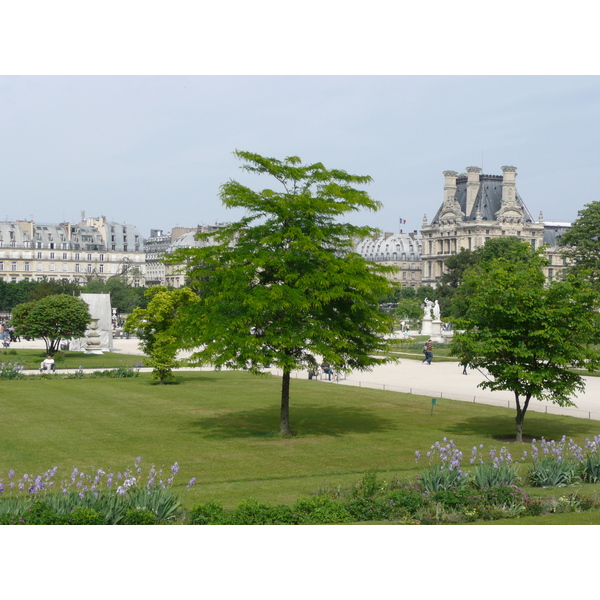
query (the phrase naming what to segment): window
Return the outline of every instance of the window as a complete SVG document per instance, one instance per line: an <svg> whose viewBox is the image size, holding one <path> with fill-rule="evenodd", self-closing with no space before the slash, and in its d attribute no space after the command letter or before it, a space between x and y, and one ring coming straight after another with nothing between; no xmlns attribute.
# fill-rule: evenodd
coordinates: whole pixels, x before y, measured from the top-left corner
<svg viewBox="0 0 600 600"><path fill-rule="evenodd" d="M75 264L75 272L78 273L80 272L80 264Z"/></svg>
<svg viewBox="0 0 600 600"><path fill-rule="evenodd" d="M42 253L43 252L37 252L36 258L38 259L42 259L43 258Z"/></svg>
<svg viewBox="0 0 600 600"><path fill-rule="evenodd" d="M31 269L31 263L27 262L25 262L24 265L24 270L26 271L30 271Z"/></svg>
<svg viewBox="0 0 600 600"><path fill-rule="evenodd" d="M56 269L56 265L55 263L51 263L50 266L50 271L55 271Z"/></svg>
<svg viewBox="0 0 600 600"><path fill-rule="evenodd" d="M102 253L98 255L100 256L98 257L99 261L104 261L105 259L105 255Z"/></svg>
<svg viewBox="0 0 600 600"><path fill-rule="evenodd" d="M0 263L0 271L4 271L4 263L2 260Z"/></svg>
<svg viewBox="0 0 600 600"><path fill-rule="evenodd" d="M65 260L69 259L68 258L68 254L67 253L63 253L62 255L62 259Z"/></svg>
<svg viewBox="0 0 600 600"><path fill-rule="evenodd" d="M104 266L105 265L101 264L99 266L99 273L104 273Z"/></svg>
<svg viewBox="0 0 600 600"><path fill-rule="evenodd" d="M75 260L78 261L80 260L80 255L79 253L75 253Z"/></svg>
<svg viewBox="0 0 600 600"><path fill-rule="evenodd" d="M62 263L61 266L63 272L68 272L69 268L68 270L69 265L66 263Z"/></svg>
<svg viewBox="0 0 600 600"><path fill-rule="evenodd" d="M93 269L93 265L91 264L87 264L87 271L88 273L92 273Z"/></svg>
<svg viewBox="0 0 600 600"><path fill-rule="evenodd" d="M11 271L17 271L17 262L11 262Z"/></svg>
<svg viewBox="0 0 600 600"><path fill-rule="evenodd" d="M43 262L37 262L36 265L36 270L39 271L43 271L44 269L44 267Z"/></svg>
<svg viewBox="0 0 600 600"><path fill-rule="evenodd" d="M93 254L89 253L87 255L87 259L88 261L92 261L93 260L92 255Z"/></svg>
<svg viewBox="0 0 600 600"><path fill-rule="evenodd" d="M50 254L50 259L53 260L55 259L55 254L56 253L52 252Z"/></svg>

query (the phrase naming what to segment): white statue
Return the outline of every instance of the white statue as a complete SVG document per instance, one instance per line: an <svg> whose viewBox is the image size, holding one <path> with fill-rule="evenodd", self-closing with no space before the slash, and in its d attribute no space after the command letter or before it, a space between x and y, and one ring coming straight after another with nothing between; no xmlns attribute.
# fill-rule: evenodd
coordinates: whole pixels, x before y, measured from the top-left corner
<svg viewBox="0 0 600 600"><path fill-rule="evenodd" d="M436 300L434 305L433 306L433 312L434 320L440 321L440 309L438 301Z"/></svg>
<svg viewBox="0 0 600 600"><path fill-rule="evenodd" d="M432 318L431 317L431 312L434 306L432 301L431 301L427 298L425 298L424 303L424 317L422 318L428 319Z"/></svg>

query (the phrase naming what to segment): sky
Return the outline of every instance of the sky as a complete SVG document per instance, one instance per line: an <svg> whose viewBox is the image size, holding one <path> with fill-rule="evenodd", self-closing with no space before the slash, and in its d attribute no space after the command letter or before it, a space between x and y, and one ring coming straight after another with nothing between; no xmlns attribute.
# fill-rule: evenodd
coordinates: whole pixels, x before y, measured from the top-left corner
<svg viewBox="0 0 600 600"><path fill-rule="evenodd" d="M380 211L354 214L347 220L394 232L400 229L399 219L406 220L403 231L421 229L424 215L431 220L443 200L443 170L462 172L469 166L482 167L484 173L500 175L503 164L517 167L517 189L536 220L541 210L546 221L573 221L585 204L600 200L596 184L600 133L600 76L386 75L148 75L4 75L0 79L0 219L55 223L102 215L115 222L136 225L145 238L153 228L165 230L235 220L243 214L223 207L218 197L220 185L233 178L257 190L278 185L266 177L244 174L232 151L243 150L281 159L292 156L374 178L365 189L384 206Z"/></svg>

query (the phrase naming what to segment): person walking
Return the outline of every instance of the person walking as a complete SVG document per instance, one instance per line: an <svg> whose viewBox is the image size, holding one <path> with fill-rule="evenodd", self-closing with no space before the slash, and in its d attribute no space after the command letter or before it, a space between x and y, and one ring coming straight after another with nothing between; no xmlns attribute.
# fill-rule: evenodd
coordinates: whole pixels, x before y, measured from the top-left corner
<svg viewBox="0 0 600 600"><path fill-rule="evenodd" d="M433 342L430 338L424 346L423 353L424 351L425 356L424 360L421 362L431 365L431 364L433 357Z"/></svg>

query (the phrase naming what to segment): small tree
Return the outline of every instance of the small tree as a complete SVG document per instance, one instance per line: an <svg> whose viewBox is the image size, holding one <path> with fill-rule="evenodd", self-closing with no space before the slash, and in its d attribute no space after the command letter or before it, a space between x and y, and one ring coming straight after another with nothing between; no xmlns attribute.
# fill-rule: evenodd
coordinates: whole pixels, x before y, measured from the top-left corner
<svg viewBox="0 0 600 600"><path fill-rule="evenodd" d="M200 302L184 307L179 320L178 336L191 348L201 348L194 355L199 362L259 373L264 367L275 365L283 371L281 394L280 433L291 435L289 420L290 378L293 369L313 369L321 359L338 369L363 369L394 360L383 356L390 347L384 336L392 331L393 317L380 313L378 300L391 292L391 285L383 274L394 269L369 262L353 251L353 240L375 235L375 230L337 221L336 217L358 210L377 210L380 206L367 193L353 186L370 182L369 176L355 176L340 170L328 170L320 163L304 165L298 157L291 157L282 161L246 152L235 152L245 162L243 169L251 173L271 176L279 184L278 191L267 189L257 192L235 181L223 184L220 197L227 207L244 208L246 217L213 233L197 236L201 239L215 238L216 245L176 251L169 260L175 264L187 263L191 286L200 295Z"/></svg>
<svg viewBox="0 0 600 600"><path fill-rule="evenodd" d="M462 363L476 369L484 369L489 375L481 387L493 390L509 390L514 393L517 408L516 423L516 441L522 442L524 419L531 399L548 400L561 406L573 406L572 393L584 390L584 380L574 369L583 368L593 371L598 368L600 355L589 343L600 324L598 312L598 297L588 282L573 277L546 286L543 273L538 266L509 261L505 259L494 259L465 271L463 283L457 292L461 294L464 308L464 317L456 322L456 327L465 331L455 334L452 351Z"/></svg>
<svg viewBox="0 0 600 600"><path fill-rule="evenodd" d="M176 356L179 349L179 339L172 331L172 327L178 312L184 305L198 301L197 297L190 289L185 287L170 291L165 286L155 286L146 290L145 295L148 301L147 308L135 308L125 321L124 330L132 333L136 332L140 340L140 348L148 356L147 364L153 368L153 377L163 384L175 380L171 370L179 365Z"/></svg>
<svg viewBox="0 0 600 600"><path fill-rule="evenodd" d="M64 294L57 294L44 297L37 301L20 304L12 310L11 321L18 335L30 337L40 337L44 339L47 353L53 355L59 348L61 340L83 337L91 318L87 303L80 298Z"/></svg>

